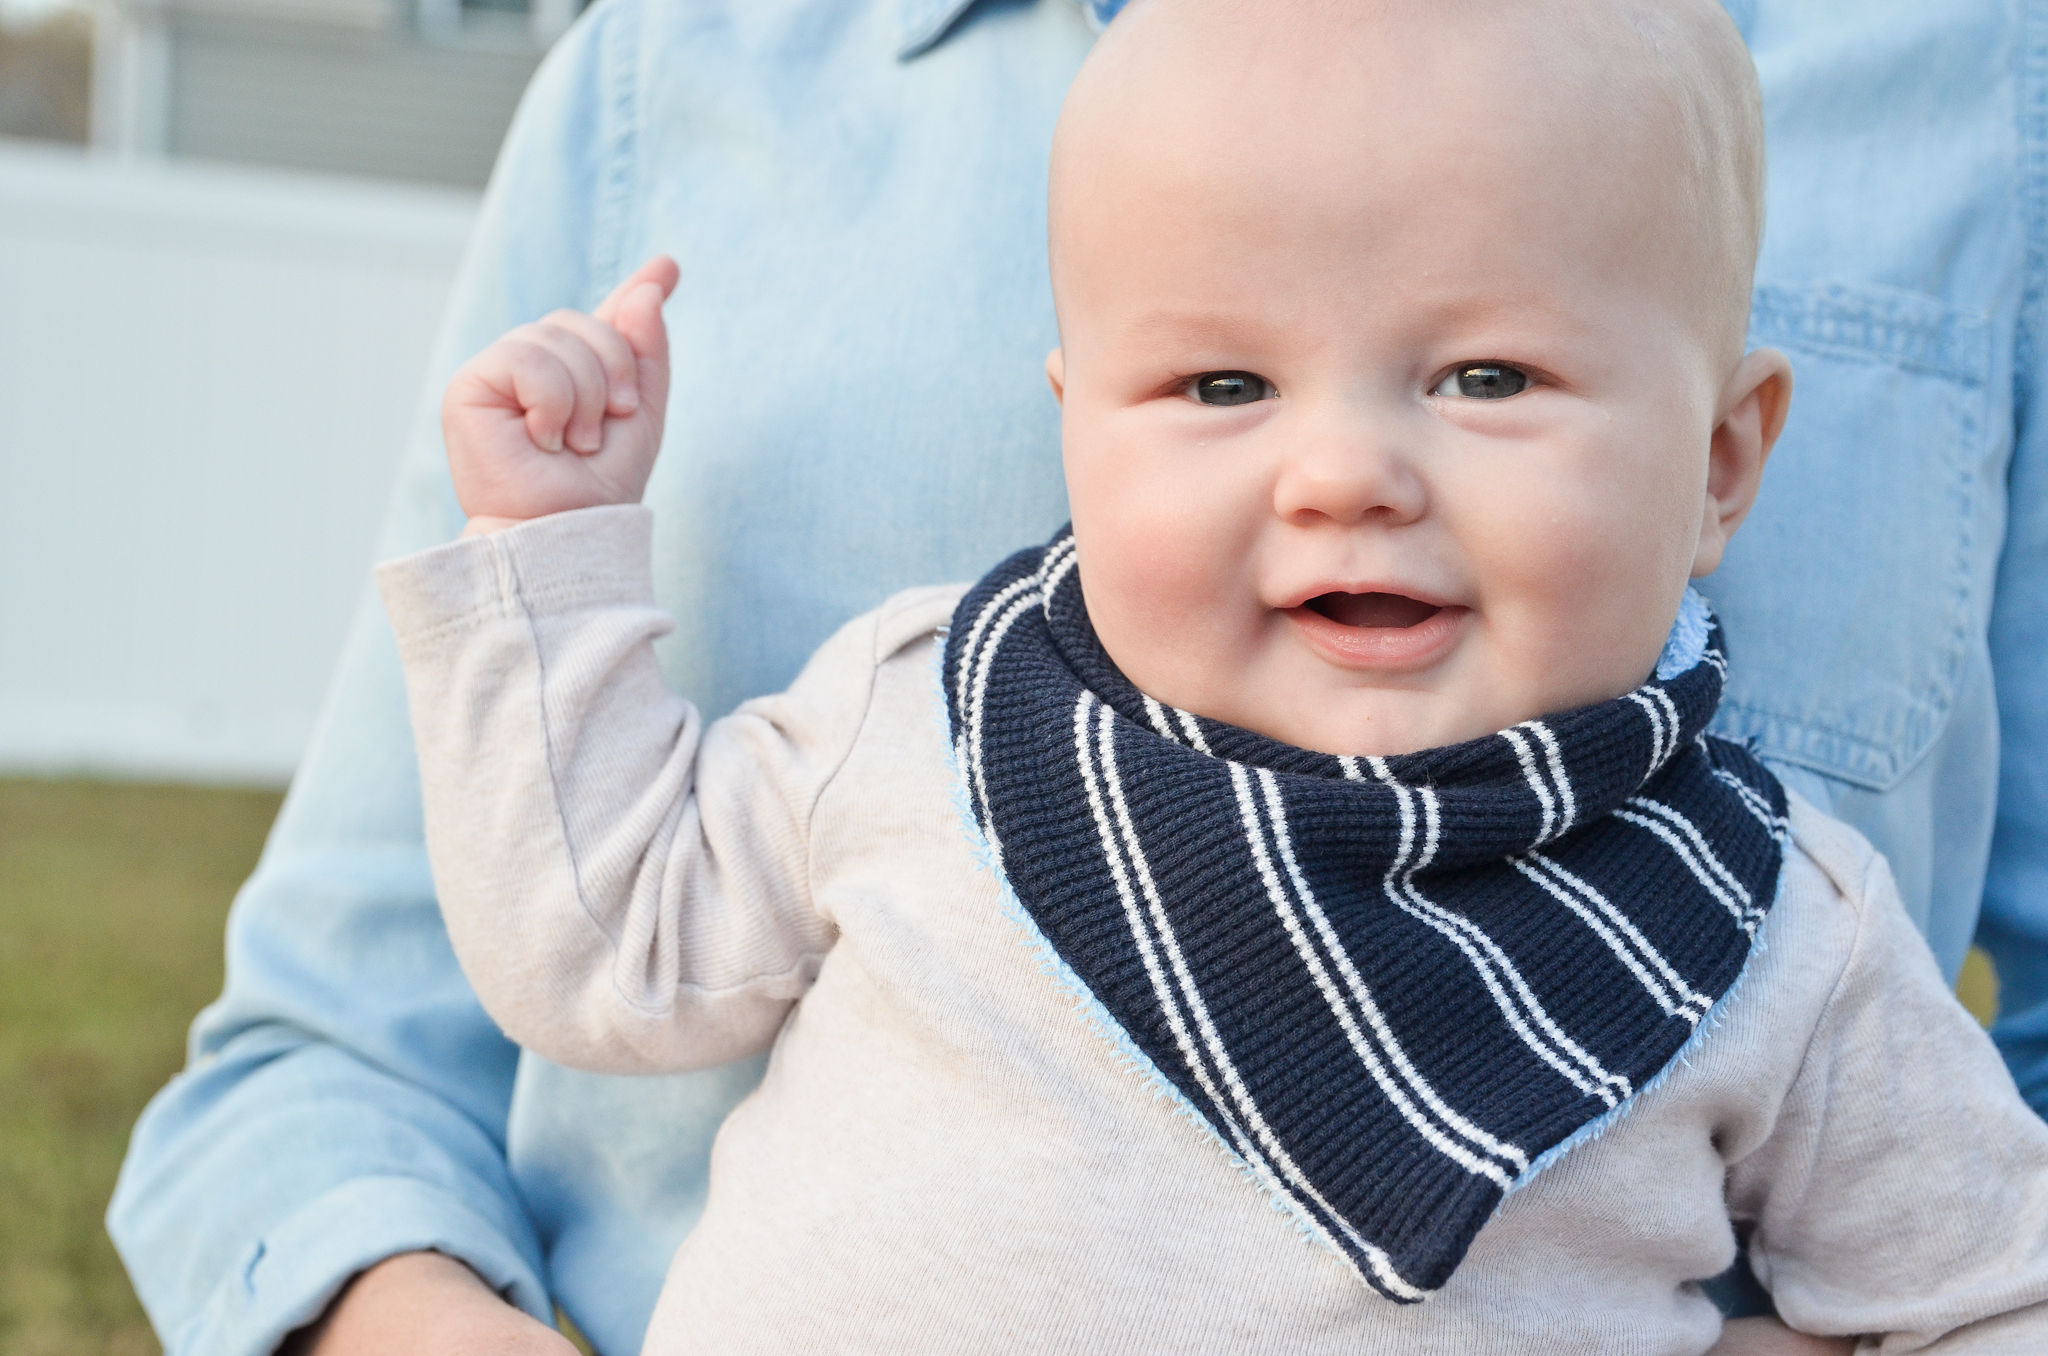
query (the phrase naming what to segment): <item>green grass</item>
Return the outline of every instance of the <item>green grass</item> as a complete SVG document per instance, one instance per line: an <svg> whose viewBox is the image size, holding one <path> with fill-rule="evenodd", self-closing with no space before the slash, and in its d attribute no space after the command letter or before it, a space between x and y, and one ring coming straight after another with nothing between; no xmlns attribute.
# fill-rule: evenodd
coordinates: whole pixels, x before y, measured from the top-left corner
<svg viewBox="0 0 2048 1356"><path fill-rule="evenodd" d="M10 1356L139 1356L159 1350L101 1223L128 1134L145 1101L182 1065L184 1034L193 1014L220 991L223 925L231 895L253 866L280 799L275 793L75 782L0 781L0 1351ZM1983 1022L1996 1010L1996 980L1981 953L1973 953L1958 990Z"/></svg>
<svg viewBox="0 0 2048 1356"><path fill-rule="evenodd" d="M159 1350L101 1222L131 1127L145 1102L182 1065L185 1031L195 1013L221 989L223 924L231 895L253 866L280 799L275 793L87 783L0 780L0 1350L12 1356L127 1356Z"/></svg>
<svg viewBox="0 0 2048 1356"><path fill-rule="evenodd" d="M1967 957L1957 985L1957 994L1962 1003L1981 1024L1988 1028L1996 1017L1998 1005L1998 983L1994 967L1988 955L1973 947Z"/></svg>

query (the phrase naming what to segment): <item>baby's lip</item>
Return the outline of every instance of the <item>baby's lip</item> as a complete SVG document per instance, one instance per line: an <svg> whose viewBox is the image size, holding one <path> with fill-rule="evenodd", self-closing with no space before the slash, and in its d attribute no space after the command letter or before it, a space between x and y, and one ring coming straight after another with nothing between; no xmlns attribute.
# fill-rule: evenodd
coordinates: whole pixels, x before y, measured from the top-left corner
<svg viewBox="0 0 2048 1356"><path fill-rule="evenodd" d="M1325 660L1357 671L1410 672L1429 667L1445 656L1457 643L1471 609L1457 604L1385 588L1323 589L1282 610L1295 624L1299 635Z"/></svg>
<svg viewBox="0 0 2048 1356"><path fill-rule="evenodd" d="M1425 589L1387 581L1325 582L1297 589L1278 604L1278 610L1289 611L1305 606L1342 624L1371 627L1412 625L1427 618L1433 610L1454 606L1453 600Z"/></svg>

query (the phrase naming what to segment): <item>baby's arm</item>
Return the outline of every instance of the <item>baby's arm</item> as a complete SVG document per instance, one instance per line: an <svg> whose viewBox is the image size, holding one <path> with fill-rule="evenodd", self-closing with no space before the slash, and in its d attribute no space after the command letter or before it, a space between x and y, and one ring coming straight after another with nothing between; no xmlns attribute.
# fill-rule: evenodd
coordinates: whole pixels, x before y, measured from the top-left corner
<svg viewBox="0 0 2048 1356"><path fill-rule="evenodd" d="M808 811L857 731L873 662L859 622L823 649L788 695L755 703L704 731L694 710L664 686L651 645L671 624L653 603L649 513L636 504L658 446L667 372L659 307L675 266L656 259L589 317L563 312L509 334L462 369L443 407L450 462L471 527L465 539L379 567L379 577L405 665L436 887L456 953L488 1011L514 1039L563 1064L638 1073L712 1065L767 1046L835 935L809 900Z"/></svg>
<svg viewBox="0 0 2048 1356"><path fill-rule="evenodd" d="M1727 1192L1732 1213L1755 1222L1751 1260L1787 1322L1806 1332L1863 1334L1865 1352L2048 1352L2048 1128L2025 1106L1991 1043L1953 999L1902 908L1883 858L1870 853L1861 884L1845 891L1860 912L1854 947L1814 1030L1797 1077L1765 1142L1731 1167Z"/></svg>

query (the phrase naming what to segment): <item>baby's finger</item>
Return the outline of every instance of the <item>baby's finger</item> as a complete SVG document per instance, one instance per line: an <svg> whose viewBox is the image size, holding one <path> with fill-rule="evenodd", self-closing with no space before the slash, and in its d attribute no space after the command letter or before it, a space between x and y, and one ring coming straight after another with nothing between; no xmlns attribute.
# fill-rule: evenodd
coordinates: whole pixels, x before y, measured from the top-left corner
<svg viewBox="0 0 2048 1356"><path fill-rule="evenodd" d="M656 255L644 263L631 275L620 283L593 312L596 318L608 324L615 323L618 308L625 298L638 288L651 282L659 287L661 296L665 301L676 285L680 271L675 261L666 255Z"/></svg>
<svg viewBox="0 0 2048 1356"><path fill-rule="evenodd" d="M569 449L585 454L596 452L602 446L603 424L607 406L607 378L600 358L581 337L567 328L553 323L551 319L522 328L514 333L539 345L556 357L568 374L574 386L574 400L563 432Z"/></svg>
<svg viewBox="0 0 2048 1356"><path fill-rule="evenodd" d="M662 316L663 292L656 286L643 283L620 299L614 323L638 356L642 399L659 419L665 410L669 377L669 348L666 328Z"/></svg>
<svg viewBox="0 0 2048 1356"><path fill-rule="evenodd" d="M613 326L592 316L570 310L560 310L546 317L540 324L558 327L574 335L591 349L602 367L606 385L606 412L621 417L630 415L638 408L639 400L637 361L633 345Z"/></svg>
<svg viewBox="0 0 2048 1356"><path fill-rule="evenodd" d="M545 345L517 332L503 341L504 369L510 379L513 395L522 410L529 441L548 453L564 450L563 432L577 403L576 382L558 355Z"/></svg>

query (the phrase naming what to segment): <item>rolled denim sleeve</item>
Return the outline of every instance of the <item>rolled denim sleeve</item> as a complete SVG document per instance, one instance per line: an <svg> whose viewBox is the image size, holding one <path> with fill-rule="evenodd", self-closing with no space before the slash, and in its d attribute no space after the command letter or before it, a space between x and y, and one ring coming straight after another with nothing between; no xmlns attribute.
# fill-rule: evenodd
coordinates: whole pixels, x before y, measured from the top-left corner
<svg viewBox="0 0 2048 1356"><path fill-rule="evenodd" d="M2048 54L2048 16L2032 5L2022 10L2021 83L2016 122L2019 182L2015 198L2028 268L2015 345L2014 449L2006 480L2008 512L1989 638L1996 679L2001 749L1996 822L1977 941L1992 955L2000 980L2000 1016L1992 1032L2023 1094L2036 1111L2048 1117Z"/></svg>
<svg viewBox="0 0 2048 1356"><path fill-rule="evenodd" d="M2009 515L1990 634L1999 701L2001 752L1997 818L1978 940L1992 956L2000 979L2000 1016L1992 1032L2024 1096L2037 1111L2048 1117L2048 327L2044 327L2041 273L2048 226L2041 218L2041 145L2030 160L2034 273L2030 311L2023 323L2018 439L2009 475ZM2032 96L2038 100L2047 92L2037 85Z"/></svg>
<svg viewBox="0 0 2048 1356"><path fill-rule="evenodd" d="M551 1318L542 1249L506 1167L505 1130L518 1054L484 1014L453 957L435 901L422 836L419 787L399 662L384 611L367 587L313 740L260 863L230 913L226 990L192 1028L188 1068L153 1100L135 1132L107 1221L145 1307L170 1353L255 1356L319 1314L354 1273L390 1255L428 1247L461 1258L510 1300L539 1318ZM548 57L516 116L456 284L380 548L387 556L447 539L459 525L438 430L439 393L455 366L506 328L560 306L585 306L615 264L596 247L631 74L637 8L618 2L596 8Z"/></svg>

